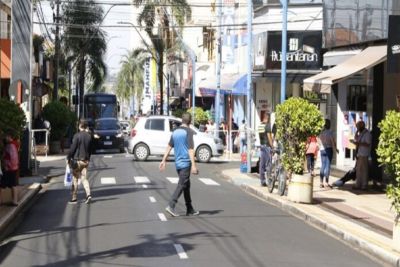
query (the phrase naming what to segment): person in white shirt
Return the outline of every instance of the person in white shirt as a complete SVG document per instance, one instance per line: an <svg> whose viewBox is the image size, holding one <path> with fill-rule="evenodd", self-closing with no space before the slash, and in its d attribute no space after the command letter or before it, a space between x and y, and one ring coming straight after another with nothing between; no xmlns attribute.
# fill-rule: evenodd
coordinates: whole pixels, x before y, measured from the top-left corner
<svg viewBox="0 0 400 267"><path fill-rule="evenodd" d="M241 154L246 151L246 124L245 120L242 120L242 123L239 128L240 147L240 154Z"/></svg>
<svg viewBox="0 0 400 267"><path fill-rule="evenodd" d="M365 127L364 121L359 121L356 123L357 131L355 135L354 142L356 146L356 183L353 189L357 189L366 190L368 183L368 159L370 155L371 150L371 146L372 136L369 131Z"/></svg>

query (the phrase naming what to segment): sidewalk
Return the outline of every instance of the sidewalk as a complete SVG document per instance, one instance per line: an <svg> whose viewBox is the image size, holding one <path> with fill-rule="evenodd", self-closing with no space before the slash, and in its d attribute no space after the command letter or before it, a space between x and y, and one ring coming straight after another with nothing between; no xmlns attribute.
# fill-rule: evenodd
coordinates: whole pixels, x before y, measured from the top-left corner
<svg viewBox="0 0 400 267"><path fill-rule="evenodd" d="M239 168L222 171L222 175L230 180L244 190L260 198L303 220L317 228L357 249L387 265L400 267L400 253L394 250L394 245L392 241L392 232L393 222L395 214L390 209L390 203L383 192L373 191L352 191L352 182L339 189L325 189L319 187L319 177L315 177L313 190L314 204L304 204L294 203L288 200L286 196L281 197L275 192L269 193L267 187L261 187L257 175L240 173ZM330 177L330 182L333 182L339 178ZM400 243L395 245L400 248Z"/></svg>
<svg viewBox="0 0 400 267"><path fill-rule="evenodd" d="M53 155L55 156L42 157L38 157L38 161L40 161L40 166L38 170L38 174L30 177L20 177L18 189L19 195L19 205L16 207L8 205L11 200L11 195L10 190L4 190L2 196L3 199L0 208L0 243L16 226L16 222L21 218L21 214L25 212L29 206L33 204L35 199L42 188L42 184L48 182L53 177L63 175L65 170L65 155Z"/></svg>

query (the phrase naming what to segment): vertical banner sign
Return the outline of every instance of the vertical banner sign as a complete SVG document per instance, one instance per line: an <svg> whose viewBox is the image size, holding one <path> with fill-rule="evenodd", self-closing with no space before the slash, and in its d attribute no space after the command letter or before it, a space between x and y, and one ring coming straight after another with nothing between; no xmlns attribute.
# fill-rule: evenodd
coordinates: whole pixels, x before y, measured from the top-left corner
<svg viewBox="0 0 400 267"><path fill-rule="evenodd" d="M387 63L388 73L399 73L400 53L400 16L398 15L390 15L389 18L388 39L387 54Z"/></svg>
<svg viewBox="0 0 400 267"><path fill-rule="evenodd" d="M150 111L151 111L151 107L153 103L153 94L151 86L151 79L150 66L150 62L151 58L147 58L144 63L144 70L143 75L144 75L143 79L144 83L144 90L142 106L142 111L144 115Z"/></svg>

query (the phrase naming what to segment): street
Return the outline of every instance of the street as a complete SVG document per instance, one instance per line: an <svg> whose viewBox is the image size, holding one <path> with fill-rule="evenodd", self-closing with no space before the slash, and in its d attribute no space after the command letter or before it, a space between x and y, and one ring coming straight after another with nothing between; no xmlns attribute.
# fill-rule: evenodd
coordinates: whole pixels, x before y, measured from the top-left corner
<svg viewBox="0 0 400 267"><path fill-rule="evenodd" d="M67 203L71 192L63 186L63 177L53 178L48 188L26 214L22 222L15 231L0 247L0 265L5 267L12 266L214 266L222 267L237 266L380 266L372 260L348 246L292 216L246 193L219 175L220 171L225 168L238 166L239 162L199 164L200 174L192 176L192 196L194 208L200 211L200 216L186 218L183 195L178 203L177 210L182 216L172 219L164 210L174 189L177 176L173 161L169 161L165 172L160 173L158 169L159 159L155 158L145 162L137 162L125 154L93 155L89 171L93 202L88 205L84 203L84 191L80 187L78 204L72 205Z"/></svg>

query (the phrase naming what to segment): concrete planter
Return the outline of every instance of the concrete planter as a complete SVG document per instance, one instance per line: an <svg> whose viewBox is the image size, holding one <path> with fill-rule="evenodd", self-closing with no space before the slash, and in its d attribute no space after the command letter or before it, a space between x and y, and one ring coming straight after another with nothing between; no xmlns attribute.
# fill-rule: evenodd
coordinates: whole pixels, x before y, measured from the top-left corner
<svg viewBox="0 0 400 267"><path fill-rule="evenodd" d="M400 252L400 215L399 215L395 218L394 222L393 231L393 247L395 250Z"/></svg>
<svg viewBox="0 0 400 267"><path fill-rule="evenodd" d="M288 199L293 202L304 203L312 203L313 197L313 180L311 176L307 175L302 175L292 174L291 180L289 184L288 191Z"/></svg>

